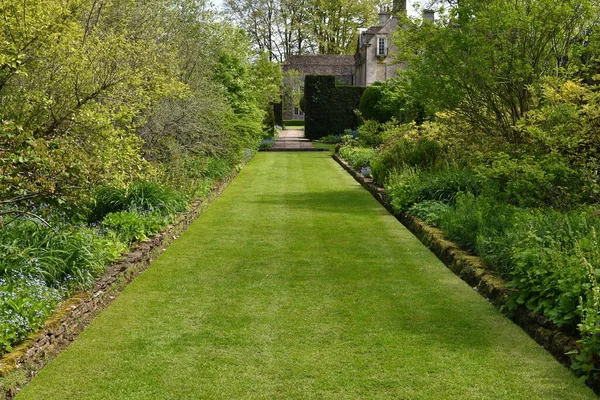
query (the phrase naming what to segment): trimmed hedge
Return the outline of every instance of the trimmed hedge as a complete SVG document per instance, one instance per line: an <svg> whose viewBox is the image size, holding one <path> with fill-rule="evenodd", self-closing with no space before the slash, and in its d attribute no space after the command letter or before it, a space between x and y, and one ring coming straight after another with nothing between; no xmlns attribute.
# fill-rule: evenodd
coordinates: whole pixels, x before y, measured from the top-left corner
<svg viewBox="0 0 600 400"><path fill-rule="evenodd" d="M283 126L283 104L280 102L276 103L272 103L275 117L275 125L282 126Z"/></svg>
<svg viewBox="0 0 600 400"><path fill-rule="evenodd" d="M360 101L365 88L353 86L337 86L335 76L319 75L307 75L305 81L304 93L305 105L305 136L312 140L319 139L325 136L342 134L347 129L354 129L359 125L359 121L354 111L359 107Z"/></svg>

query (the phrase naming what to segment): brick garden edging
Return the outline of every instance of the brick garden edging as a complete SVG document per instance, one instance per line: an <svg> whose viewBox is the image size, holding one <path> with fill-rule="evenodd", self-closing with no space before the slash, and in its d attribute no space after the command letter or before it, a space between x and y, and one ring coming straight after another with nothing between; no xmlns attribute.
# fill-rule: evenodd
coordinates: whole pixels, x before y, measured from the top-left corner
<svg viewBox="0 0 600 400"><path fill-rule="evenodd" d="M488 300L498 309L518 325L559 361L568 367L572 361L568 353L578 348L577 339L559 328L545 317L522 306L509 312L507 303L513 292L506 281L491 274L485 267L481 259L468 253L452 242L445 239L442 231L438 229L427 225L415 217L404 213L399 214L394 211L386 196L385 189L375 184L373 179L362 176L337 154L333 154L333 158L367 190L394 216L440 259L446 266Z"/></svg>
<svg viewBox="0 0 600 400"><path fill-rule="evenodd" d="M177 216L174 222L163 231L156 234L147 242L135 243L128 252L106 270L96 281L92 291L77 293L62 304L49 318L42 329L13 350L0 358L0 377L4 377L12 373L20 374L9 388L0 384L0 399L12 399L25 384L42 368L70 344L100 312L107 308L126 286L149 267L152 261L156 260L169 244L179 237L204 210L218 197L237 174L233 173L230 177L214 185L209 195L204 199L193 202L190 210Z"/></svg>

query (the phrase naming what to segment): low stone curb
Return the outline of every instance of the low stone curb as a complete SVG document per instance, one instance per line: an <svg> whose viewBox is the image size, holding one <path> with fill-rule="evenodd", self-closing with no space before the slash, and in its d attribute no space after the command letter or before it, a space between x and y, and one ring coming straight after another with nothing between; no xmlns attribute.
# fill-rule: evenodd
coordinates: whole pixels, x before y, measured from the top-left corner
<svg viewBox="0 0 600 400"><path fill-rule="evenodd" d="M568 332L563 331L545 317L524 307L519 307L510 311L507 306L508 300L515 291L509 287L507 282L493 275L487 270L479 257L473 256L461 249L456 244L445 239L442 231L438 229L427 225L418 219L405 213L398 214L393 209L386 196L385 189L375 184L373 179L362 176L337 154L333 154L333 158L367 190L393 215L441 260L446 266L488 300L498 309L530 335L534 340L548 351L559 361L565 365L570 366L571 359L568 353L578 349L577 339Z"/></svg>
<svg viewBox="0 0 600 400"><path fill-rule="evenodd" d="M4 377L12 373L18 372L23 375L12 387L5 387L0 383L0 399L12 399L24 385L73 341L101 311L107 308L126 286L147 269L152 262L158 258L168 245L178 238L223 191L235 176L235 174L213 186L207 198L193 202L190 210L177 216L174 222L163 231L155 235L148 241L134 244L131 249L105 271L101 277L96 280L93 291L77 293L61 305L46 322L42 330L32 336L10 353L6 354L0 358L0 377Z"/></svg>

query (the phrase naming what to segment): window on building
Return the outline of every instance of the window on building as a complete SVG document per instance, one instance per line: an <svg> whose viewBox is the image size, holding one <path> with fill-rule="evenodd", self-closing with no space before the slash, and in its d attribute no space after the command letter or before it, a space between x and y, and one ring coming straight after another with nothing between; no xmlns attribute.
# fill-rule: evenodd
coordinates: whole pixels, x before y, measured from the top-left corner
<svg viewBox="0 0 600 400"><path fill-rule="evenodd" d="M378 40L377 55L379 56L383 56L387 55L386 39L384 38L379 38Z"/></svg>

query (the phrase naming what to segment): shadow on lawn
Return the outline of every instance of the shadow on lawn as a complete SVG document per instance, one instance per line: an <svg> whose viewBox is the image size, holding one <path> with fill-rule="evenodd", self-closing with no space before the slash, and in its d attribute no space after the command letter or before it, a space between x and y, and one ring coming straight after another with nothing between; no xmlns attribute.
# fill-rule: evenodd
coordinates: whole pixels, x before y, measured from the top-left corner
<svg viewBox="0 0 600 400"><path fill-rule="evenodd" d="M363 193L361 187L353 190L313 192L302 192L288 193L280 195L274 194L265 196L259 201L254 201L254 203L288 207L294 209L308 209L317 212L353 214L362 215L381 211L385 211L376 201Z"/></svg>

